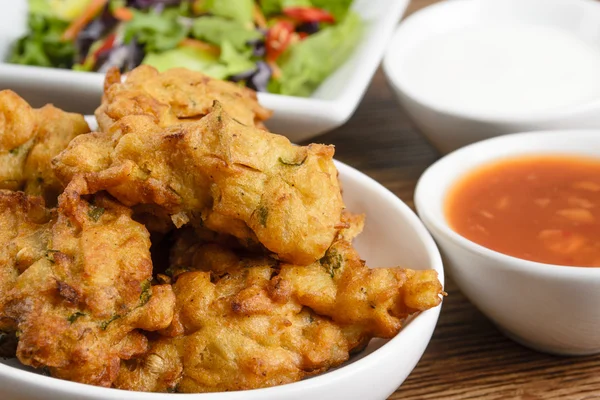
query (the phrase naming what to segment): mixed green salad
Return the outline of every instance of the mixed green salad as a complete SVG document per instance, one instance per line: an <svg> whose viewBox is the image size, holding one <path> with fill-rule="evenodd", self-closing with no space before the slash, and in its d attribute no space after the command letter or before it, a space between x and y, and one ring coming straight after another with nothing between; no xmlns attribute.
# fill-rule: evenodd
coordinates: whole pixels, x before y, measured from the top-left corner
<svg viewBox="0 0 600 400"><path fill-rule="evenodd" d="M362 25L359 17L350 10L351 0L66 0L29 0L29 33L15 43L8 61L19 64L102 72L116 66L124 73L142 64L152 65L161 71L175 67L182 67L203 72L216 78L239 82L255 90L297 96L309 96L323 80L342 64L352 52L361 35Z"/></svg>

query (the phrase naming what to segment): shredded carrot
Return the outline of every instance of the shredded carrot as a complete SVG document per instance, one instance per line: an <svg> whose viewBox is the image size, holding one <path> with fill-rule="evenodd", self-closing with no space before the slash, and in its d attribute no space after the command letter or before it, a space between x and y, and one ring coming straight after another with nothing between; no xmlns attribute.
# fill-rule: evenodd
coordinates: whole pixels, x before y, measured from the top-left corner
<svg viewBox="0 0 600 400"><path fill-rule="evenodd" d="M132 11L129 8L125 7L120 7L115 9L112 13L115 18L121 21L128 21L132 20L134 16Z"/></svg>
<svg viewBox="0 0 600 400"><path fill-rule="evenodd" d="M253 19L257 26L262 29L266 29L267 27L267 23L266 19L259 6L255 3L254 5L253 12Z"/></svg>
<svg viewBox="0 0 600 400"><path fill-rule="evenodd" d="M75 18L68 27L63 33L61 38L66 41L70 41L75 39L83 28L99 13L109 0L92 0L88 6L79 17Z"/></svg>
<svg viewBox="0 0 600 400"><path fill-rule="evenodd" d="M205 51L210 53L216 56L220 56L220 47L216 46L197 39L185 38L179 44L180 46L191 47Z"/></svg>

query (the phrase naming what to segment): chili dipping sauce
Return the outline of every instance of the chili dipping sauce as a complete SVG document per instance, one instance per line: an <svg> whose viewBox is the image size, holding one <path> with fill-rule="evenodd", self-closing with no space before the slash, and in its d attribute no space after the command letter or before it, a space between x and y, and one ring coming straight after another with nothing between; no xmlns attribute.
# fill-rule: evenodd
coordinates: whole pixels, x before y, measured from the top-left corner
<svg viewBox="0 0 600 400"><path fill-rule="evenodd" d="M451 189L445 203L445 216L452 229L464 237L487 248L515 257L544 263L573 266L600 267L600 160L580 157L546 155L507 159L480 167L463 178Z"/></svg>

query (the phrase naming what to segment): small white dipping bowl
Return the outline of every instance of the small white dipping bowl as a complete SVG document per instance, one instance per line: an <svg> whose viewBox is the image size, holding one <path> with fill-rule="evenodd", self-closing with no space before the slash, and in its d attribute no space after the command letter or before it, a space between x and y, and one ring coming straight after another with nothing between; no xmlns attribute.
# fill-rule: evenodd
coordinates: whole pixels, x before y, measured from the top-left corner
<svg viewBox="0 0 600 400"><path fill-rule="evenodd" d="M523 260L488 249L465 238L451 229L445 216L444 207L448 192L461 178L483 165L506 158L522 156L552 154L591 157L600 159L600 131L574 131L555 131L514 134L491 139L467 146L444 157L429 168L419 180L415 194L415 203L419 215L436 240L445 258L448 271L465 295L509 337L531 348L550 353L568 355L582 355L600 352L600 268L559 266Z"/></svg>
<svg viewBox="0 0 600 400"><path fill-rule="evenodd" d="M39 400L53 399L62 400L295 400L319 399L370 400L385 400L406 379L421 357L433 333L441 308L439 306L410 318L398 335L389 340L375 339L370 342L366 349L355 355L341 367L318 376L295 383L263 389L222 393L188 394L176 394L132 392L103 388L55 379L30 372L14 359L6 360L0 359L0 399ZM344 200L349 210L358 213L366 213L365 231L356 239L355 245L361 256L371 266L402 266L414 269L435 269L443 285L444 279L442 261L438 250L432 238L416 215L397 197L377 182L358 171L344 164L336 162L344 192Z"/></svg>
<svg viewBox="0 0 600 400"><path fill-rule="evenodd" d="M409 17L398 27L389 44L382 64L389 83L402 106L417 126L437 149L446 153L468 144L502 134L527 131L555 129L600 129L600 92L598 98L584 103L546 111L522 112L508 115L500 113L487 113L461 108L455 104L445 104L433 103L428 97L412 88L402 67L405 59L417 48L430 39L474 25L501 24L508 26L515 23L555 28L566 31L596 49L600 49L600 2L589 0L454 0L435 4L419 11Z"/></svg>

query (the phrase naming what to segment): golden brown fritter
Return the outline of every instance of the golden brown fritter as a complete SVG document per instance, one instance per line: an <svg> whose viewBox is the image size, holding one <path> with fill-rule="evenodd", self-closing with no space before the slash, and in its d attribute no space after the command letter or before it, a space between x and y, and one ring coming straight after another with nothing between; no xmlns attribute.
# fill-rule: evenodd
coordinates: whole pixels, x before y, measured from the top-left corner
<svg viewBox="0 0 600 400"><path fill-rule="evenodd" d="M33 143L33 139L37 130L38 122L34 111L29 104L15 93L9 90L0 91L0 189L19 190L24 184L23 169L26 158Z"/></svg>
<svg viewBox="0 0 600 400"><path fill-rule="evenodd" d="M42 196L50 206L55 205L59 194L65 189L56 177L51 167L51 160L64 149L74 137L90 132L89 127L82 115L71 113L67 113L51 105L47 105L34 111L39 124L33 142L32 147L27 156L23 170L25 181L24 191L29 194Z"/></svg>
<svg viewBox="0 0 600 400"><path fill-rule="evenodd" d="M80 198L77 192L68 187L60 197L56 223L51 226L44 254L17 278L13 289L7 293L4 317L16 323L18 336L17 356L22 363L38 368L45 367L53 377L109 387L117 376L121 361L143 353L147 350L147 339L138 329L151 331L166 328L172 320L175 297L169 285L151 286L152 270L149 235L145 227L131 219L131 210L114 201L104 194L98 194L89 202Z"/></svg>
<svg viewBox="0 0 600 400"><path fill-rule="evenodd" d="M232 242L230 236L216 234L205 229L194 229L186 226L173 234L174 240L170 250L168 276L177 277L180 273L192 270L210 272L221 274L229 270L241 267L247 268L252 267L270 267L275 268L278 264L277 260L259 252L248 252L244 247L236 246L237 242Z"/></svg>
<svg viewBox="0 0 600 400"><path fill-rule="evenodd" d="M366 267L346 240L337 240L324 259L310 266L300 267L282 264L267 256L243 254L217 244L189 229L179 236L172 250L170 274L175 282L173 288L177 298L175 313L171 326L159 333L165 337L153 339L148 352L143 357L127 362L116 382L117 387L133 390L152 391L203 392L251 389L289 383L326 370L347 360L352 350L361 348L374 336L391 337L398 332L402 320L412 313L439 305L442 290L435 272L392 268L372 270ZM363 217L346 213L345 218L349 223L348 232L358 233ZM316 312L309 308L308 304L314 305Z"/></svg>
<svg viewBox="0 0 600 400"><path fill-rule="evenodd" d="M184 69L171 69L161 74L152 66L142 65L129 73L126 77L126 81L122 82L118 70L114 69L107 74L102 104L95 112L101 130L106 132L114 122L128 115L146 115L151 117L155 123L162 127L198 120L210 112L214 101L221 102L226 112L241 123L261 127L263 121L270 117L272 113L259 105L255 92L236 84L211 78L201 73Z"/></svg>
<svg viewBox="0 0 600 400"><path fill-rule="evenodd" d="M41 198L28 196L21 192L15 192L0 190L0 245L0 331L9 332L16 330L15 321L6 317L4 310L8 292L15 286L18 276L22 273L32 264L39 259L45 257L49 236L49 226L54 222L53 213L46 209Z"/></svg>
<svg viewBox="0 0 600 400"><path fill-rule="evenodd" d="M10 90L0 91L0 189L23 190L30 195L41 195L50 206L56 205L57 197L65 187L56 178L51 167L51 159L65 149L73 137L90 131L88 126L83 117L78 114L67 113L51 105L47 105L40 109L32 109L27 102Z"/></svg>
<svg viewBox="0 0 600 400"><path fill-rule="evenodd" d="M214 231L228 234L250 243L259 242L281 259L299 265L307 265L322 257L340 229L343 204L333 158L334 147L321 145L294 146L284 137L241 124L229 116L217 103L211 112L198 122L162 128L153 123L149 117L131 116L123 118L113 125L109 132L79 136L54 160L57 176L67 183L75 174L83 174L87 183L84 193L106 190L127 206L143 204L158 206L167 212L176 226L180 227L190 221Z"/></svg>
<svg viewBox="0 0 600 400"><path fill-rule="evenodd" d="M219 234L204 228L198 228L184 227L173 234L174 238L169 257L170 268L169 272L173 277L184 271L195 270L220 273L240 267L266 266L277 267L278 261L268 256L268 252L264 251L264 248L258 247L249 248L245 246L240 246L239 242L229 235ZM354 214L345 209L342 213L341 224L345 227L339 231L337 238L350 241L360 234L364 225L365 214Z"/></svg>
<svg viewBox="0 0 600 400"><path fill-rule="evenodd" d="M171 326L161 334L168 336L154 340L149 351L143 358L125 363L129 367L123 368L114 386L124 389L146 391L207 392L251 389L290 383L324 371L345 361L349 356L350 346L341 329L326 318L318 316L292 299L282 299L275 296L270 284L271 276L277 271L267 266L249 268L234 268L217 277L208 272L189 272L179 275L173 287L177 300L175 317Z"/></svg>
<svg viewBox="0 0 600 400"><path fill-rule="evenodd" d="M415 270L399 268L369 268L349 242L345 240L339 240L334 243L321 260L309 266L297 266L286 264L280 265L280 273L273 281L274 287L283 287L291 292L293 297L301 304L311 308L318 314L330 317L335 322L341 325L358 327L368 337L392 338L400 331L403 319L414 313L438 306L441 302L442 287L435 270Z"/></svg>
<svg viewBox="0 0 600 400"><path fill-rule="evenodd" d="M0 151L5 152L13 150L29 141L34 135L38 123L33 110L27 102L11 90L1 90L0 95Z"/></svg>
<svg viewBox="0 0 600 400"><path fill-rule="evenodd" d="M351 242L355 238L363 231L365 222L365 214L355 214L345 209L342 213L341 220L341 224L343 227L338 234L338 239L341 240L342 239Z"/></svg>
<svg viewBox="0 0 600 400"><path fill-rule="evenodd" d="M352 326L355 333L359 331L363 338L379 337L390 338L397 334L401 328L403 319L413 313L435 307L441 303L442 287L435 270L415 270L400 268L369 268L348 241L344 239L336 240L323 258L308 266L297 266L278 262L268 257L243 254L194 236L189 231L178 238L172 249L169 273L176 278L178 274L191 270L212 271L218 274L234 269L254 268L261 265L272 267L279 272L271 278L272 291L280 298L291 297L301 305L309 307L318 314L329 317L335 322L346 327Z"/></svg>

